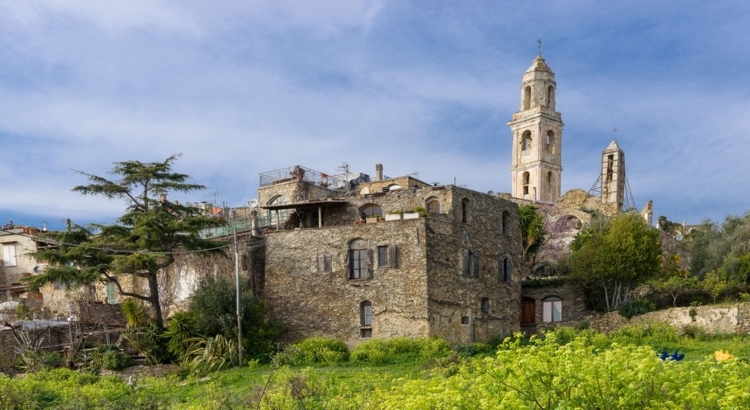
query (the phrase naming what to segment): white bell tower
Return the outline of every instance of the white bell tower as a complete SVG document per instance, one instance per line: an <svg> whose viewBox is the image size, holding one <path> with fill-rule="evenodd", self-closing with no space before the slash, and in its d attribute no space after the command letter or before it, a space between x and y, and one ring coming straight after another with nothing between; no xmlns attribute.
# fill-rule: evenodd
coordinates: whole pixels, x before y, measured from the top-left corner
<svg viewBox="0 0 750 410"><path fill-rule="evenodd" d="M554 202L561 197L561 156L563 124L560 113L555 111L556 84L554 74L540 54L534 60L531 66L523 75L521 87L521 100L520 109L507 124L511 128L513 145L511 166L512 182L512 196L533 201Z"/></svg>

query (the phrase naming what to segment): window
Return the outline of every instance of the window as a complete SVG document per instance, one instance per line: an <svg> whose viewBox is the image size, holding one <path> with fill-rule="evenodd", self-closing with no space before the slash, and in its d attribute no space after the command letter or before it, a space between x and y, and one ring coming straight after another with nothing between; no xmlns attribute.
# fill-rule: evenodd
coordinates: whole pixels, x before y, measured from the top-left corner
<svg viewBox="0 0 750 410"><path fill-rule="evenodd" d="M610 182L612 181L613 171L614 155L610 154L607 159L606 181L606 182Z"/></svg>
<svg viewBox="0 0 750 410"><path fill-rule="evenodd" d="M317 258L317 266L318 272L331 272L332 270L331 259L331 255L326 253L322 254L319 254Z"/></svg>
<svg viewBox="0 0 750 410"><path fill-rule="evenodd" d="M360 215L362 218L375 216L382 217L383 215L382 209L377 205L375 204L368 204L360 208Z"/></svg>
<svg viewBox="0 0 750 410"><path fill-rule="evenodd" d="M509 234L509 214L506 210L502 212L501 223L501 230L502 234L507 235Z"/></svg>
<svg viewBox="0 0 750 410"><path fill-rule="evenodd" d="M469 317L467 316L462 316L461 319L461 324L464 325L468 325L469 323Z"/></svg>
<svg viewBox="0 0 750 410"><path fill-rule="evenodd" d="M551 129L547 132L546 141L546 148L547 152L551 154L555 154L555 142L554 133Z"/></svg>
<svg viewBox="0 0 750 410"><path fill-rule="evenodd" d="M3 266L17 266L16 248L15 244L6 244L2 246L3 248Z"/></svg>
<svg viewBox="0 0 750 410"><path fill-rule="evenodd" d="M279 229L282 227L282 226L289 218L291 211L290 209L283 209L281 210L268 210L268 220L270 221L270 225ZM289 203L288 199L283 194L278 196L274 197L268 202L268 206L283 205Z"/></svg>
<svg viewBox="0 0 750 410"><path fill-rule="evenodd" d="M530 86L526 86L524 90L523 106L523 110L526 110L530 109L531 92L531 88Z"/></svg>
<svg viewBox="0 0 750 410"><path fill-rule="evenodd" d="M548 194L550 194L551 195L553 191L554 179L552 171L548 171L547 178L547 184Z"/></svg>
<svg viewBox="0 0 750 410"><path fill-rule="evenodd" d="M433 200L428 200L427 205L427 211L430 213L440 213L440 204L439 200L435 199L431 199Z"/></svg>
<svg viewBox="0 0 750 410"><path fill-rule="evenodd" d="M499 275L500 281L504 282L509 283L511 282L512 278L511 266L509 258L505 257L499 261Z"/></svg>
<svg viewBox="0 0 750 410"><path fill-rule="evenodd" d="M490 310L490 303L489 298L482 298L480 302L480 309L482 314L489 314Z"/></svg>
<svg viewBox="0 0 750 410"><path fill-rule="evenodd" d="M479 255L465 248L462 253L462 275L466 276L479 277Z"/></svg>
<svg viewBox="0 0 750 410"><path fill-rule="evenodd" d="M368 338L372 336L372 306L371 302L367 301L360 302L360 325L361 327L360 332L360 336L364 338Z"/></svg>
<svg viewBox="0 0 750 410"><path fill-rule="evenodd" d="M549 86L548 89L548 104L551 108L553 106L554 100L554 88L553 86Z"/></svg>
<svg viewBox="0 0 750 410"><path fill-rule="evenodd" d="M367 243L360 239L355 239L350 244L350 248L347 254L347 258L346 262L348 275L349 279L364 279L372 277L372 251L367 248Z"/></svg>
<svg viewBox="0 0 750 410"><path fill-rule="evenodd" d="M524 172L522 177L523 189L523 195L527 195L529 194L530 174L529 172Z"/></svg>
<svg viewBox="0 0 750 410"><path fill-rule="evenodd" d="M116 286L114 282L110 281L106 283L106 303L109 304L116 304Z"/></svg>
<svg viewBox="0 0 750 410"><path fill-rule="evenodd" d="M385 245L383 246L378 246L378 267L393 267L397 266L397 249L395 245Z"/></svg>
<svg viewBox="0 0 750 410"><path fill-rule="evenodd" d="M551 296L543 299L543 322L558 322L562 321L562 299L556 296Z"/></svg>
<svg viewBox="0 0 750 410"><path fill-rule="evenodd" d="M468 223L469 221L469 207L470 203L469 199L465 198L462 200L461 207L461 213L462 211L461 217L462 223Z"/></svg>
<svg viewBox="0 0 750 410"><path fill-rule="evenodd" d="M530 150L531 148L532 140L530 131L525 131L523 134L521 143L522 145L521 147L522 151Z"/></svg>

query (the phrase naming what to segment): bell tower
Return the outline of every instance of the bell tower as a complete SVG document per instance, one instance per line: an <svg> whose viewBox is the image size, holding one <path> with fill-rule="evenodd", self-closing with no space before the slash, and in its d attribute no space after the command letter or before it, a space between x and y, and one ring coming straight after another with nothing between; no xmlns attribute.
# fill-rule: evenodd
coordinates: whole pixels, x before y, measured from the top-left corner
<svg viewBox="0 0 750 410"><path fill-rule="evenodd" d="M624 203L626 186L625 163L625 154L614 139L602 153L602 165L600 178L601 182L601 204L613 204L617 210L622 210Z"/></svg>
<svg viewBox="0 0 750 410"><path fill-rule="evenodd" d="M555 75L540 54L534 60L531 66L523 75L521 87L521 99L520 110L514 114L511 121L507 123L512 132L512 158L510 170L512 175L512 197L535 201L553 202L560 198L562 165L561 160L562 136L563 124L560 113L555 111L556 84Z"/></svg>

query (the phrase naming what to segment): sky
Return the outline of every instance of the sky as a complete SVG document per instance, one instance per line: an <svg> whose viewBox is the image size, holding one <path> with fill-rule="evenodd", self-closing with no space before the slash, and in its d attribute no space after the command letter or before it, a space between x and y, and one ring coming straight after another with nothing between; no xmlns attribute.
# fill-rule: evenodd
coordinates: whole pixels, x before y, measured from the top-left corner
<svg viewBox="0 0 750 410"><path fill-rule="evenodd" d="M413 174L427 183L457 184L479 191L510 192L511 133L507 123L520 106L520 79L540 50L557 79L556 107L565 123L562 138L562 190L591 189L598 177L602 152L615 135L626 156L627 177L637 208L653 199L654 215L694 225L707 218L717 221L750 211L750 149L750 2L742 1L463 1L200 1L0 0L0 221L61 230L67 218L79 224L110 223L124 211L125 203L77 194L70 189L88 182L78 171L105 176L115 162L134 160L153 163L181 153L173 168L208 189L172 199L223 203L236 208L256 197L260 173L298 165L334 175L345 162L352 171L375 175L375 163L382 163L387 177Z"/></svg>

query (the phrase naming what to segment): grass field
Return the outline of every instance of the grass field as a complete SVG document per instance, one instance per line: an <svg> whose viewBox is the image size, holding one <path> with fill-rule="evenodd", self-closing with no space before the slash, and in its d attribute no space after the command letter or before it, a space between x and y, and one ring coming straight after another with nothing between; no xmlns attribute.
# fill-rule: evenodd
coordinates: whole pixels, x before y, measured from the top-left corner
<svg viewBox="0 0 750 410"><path fill-rule="evenodd" d="M597 408L750 408L750 363L750 339L749 335L715 336L696 334L692 337L678 336L674 329L664 325L627 328L609 335L566 328L539 339L510 338L495 351L483 345L471 351L483 351L472 358L445 351L426 357L407 350L407 343L381 343L386 365L346 360L326 365L317 363L262 365L254 364L200 376L132 379L130 384L114 376L104 377L63 369L44 371L18 378L0 377L0 409L54 408L59 409L349 409ZM662 361L655 356L664 348L686 354L681 362ZM738 358L718 363L713 357L715 350L727 350ZM416 342L418 346L434 346L435 342Z"/></svg>

